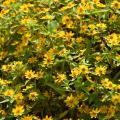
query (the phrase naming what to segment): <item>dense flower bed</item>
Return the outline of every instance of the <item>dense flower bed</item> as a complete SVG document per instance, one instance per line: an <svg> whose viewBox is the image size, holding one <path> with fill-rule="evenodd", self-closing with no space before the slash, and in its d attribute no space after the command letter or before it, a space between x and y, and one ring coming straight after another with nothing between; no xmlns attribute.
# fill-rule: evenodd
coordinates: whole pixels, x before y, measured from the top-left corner
<svg viewBox="0 0 120 120"><path fill-rule="evenodd" d="M0 120L74 120L119 120L120 118L120 1L118 0L1 0L0 3Z"/></svg>

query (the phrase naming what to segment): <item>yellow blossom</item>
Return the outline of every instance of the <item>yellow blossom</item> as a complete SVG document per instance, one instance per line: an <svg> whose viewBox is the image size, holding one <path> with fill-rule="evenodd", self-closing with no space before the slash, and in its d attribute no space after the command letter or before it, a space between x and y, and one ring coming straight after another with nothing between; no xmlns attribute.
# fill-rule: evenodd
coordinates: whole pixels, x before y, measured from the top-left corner
<svg viewBox="0 0 120 120"><path fill-rule="evenodd" d="M111 4L111 7L115 9L120 9L120 2L117 0L113 0Z"/></svg>
<svg viewBox="0 0 120 120"><path fill-rule="evenodd" d="M114 116L116 112L116 106L111 105L108 109L107 111L107 115L105 117L106 119L110 119L110 118L114 117Z"/></svg>
<svg viewBox="0 0 120 120"><path fill-rule="evenodd" d="M29 64L30 63L34 63L37 62L37 58L36 57L32 57L28 59Z"/></svg>
<svg viewBox="0 0 120 120"><path fill-rule="evenodd" d="M97 118L98 113L100 112L99 109L95 108L97 109L92 109L90 112L91 119L92 118Z"/></svg>
<svg viewBox="0 0 120 120"><path fill-rule="evenodd" d="M31 70L27 70L25 73L25 77L28 79L31 79L35 77L35 72Z"/></svg>
<svg viewBox="0 0 120 120"><path fill-rule="evenodd" d="M16 116L17 118L17 116L21 116L23 114L24 110L24 106L18 105L16 105L15 108L12 109L12 111L15 117Z"/></svg>
<svg viewBox="0 0 120 120"><path fill-rule="evenodd" d="M71 94L69 97L68 95L65 101L66 105L71 108L74 108L79 102L77 97L75 97Z"/></svg>
<svg viewBox="0 0 120 120"><path fill-rule="evenodd" d="M37 71L35 75L36 79L38 79L45 77L44 76L44 72L40 71L38 71L38 73Z"/></svg>
<svg viewBox="0 0 120 120"><path fill-rule="evenodd" d="M80 113L84 113L89 114L90 110L89 106L87 105L83 102L78 108L78 110Z"/></svg>
<svg viewBox="0 0 120 120"><path fill-rule="evenodd" d="M50 116L46 115L42 120L53 120L52 116Z"/></svg>
<svg viewBox="0 0 120 120"><path fill-rule="evenodd" d="M97 55L95 59L99 62L101 62L103 60L102 56L98 55Z"/></svg>
<svg viewBox="0 0 120 120"><path fill-rule="evenodd" d="M80 73L84 74L88 74L89 72L88 66L86 65L80 65L78 69L79 69Z"/></svg>
<svg viewBox="0 0 120 120"><path fill-rule="evenodd" d="M59 84L59 83L63 82L66 78L65 74L58 74L57 77L58 78L54 81Z"/></svg>
<svg viewBox="0 0 120 120"><path fill-rule="evenodd" d="M51 20L55 17L51 15L47 15L45 17L44 15L41 19Z"/></svg>
<svg viewBox="0 0 120 120"><path fill-rule="evenodd" d="M114 105L118 105L116 104L120 103L120 94L114 94L116 95L112 95L111 101L112 101Z"/></svg>
<svg viewBox="0 0 120 120"><path fill-rule="evenodd" d="M111 44L112 45L118 45L120 41L119 40L118 35L115 33L113 33L107 36L107 42Z"/></svg>
<svg viewBox="0 0 120 120"><path fill-rule="evenodd" d="M76 78L80 73L79 69L77 68L75 68L71 70L71 76L74 78Z"/></svg>
<svg viewBox="0 0 120 120"><path fill-rule="evenodd" d="M18 102L24 99L24 97L22 93L17 93L14 97L14 99Z"/></svg>
<svg viewBox="0 0 120 120"><path fill-rule="evenodd" d="M85 9L85 7L84 6L81 6L77 7L77 11L76 9L77 14L81 14L84 13Z"/></svg>
<svg viewBox="0 0 120 120"><path fill-rule="evenodd" d="M110 89L111 90L115 88L117 86L111 82L108 78L106 78L102 80L101 81L102 87L103 85L106 89Z"/></svg>
<svg viewBox="0 0 120 120"><path fill-rule="evenodd" d="M99 2L99 3L96 4L97 6L101 8L105 8L107 6L103 4Z"/></svg>
<svg viewBox="0 0 120 120"><path fill-rule="evenodd" d="M14 95L15 91L13 89L9 89L5 91L4 94L6 96L12 97Z"/></svg>
<svg viewBox="0 0 120 120"><path fill-rule="evenodd" d="M24 116L20 119L23 120L33 120L33 116L31 115L26 115L28 116Z"/></svg>
<svg viewBox="0 0 120 120"><path fill-rule="evenodd" d="M29 100L35 101L38 96L38 93L36 92L31 92L29 95Z"/></svg>
<svg viewBox="0 0 120 120"><path fill-rule="evenodd" d="M112 14L109 19L109 22L115 22L117 19L117 15L113 14Z"/></svg>
<svg viewBox="0 0 120 120"><path fill-rule="evenodd" d="M45 56L45 57L43 61L43 65L45 66L46 64L47 66L51 64L53 64L53 62L54 58L50 55L49 55Z"/></svg>
<svg viewBox="0 0 120 120"><path fill-rule="evenodd" d="M96 67L95 70L96 75L101 76L101 75L105 75L106 73L106 69L108 69L104 66L98 66L100 67Z"/></svg>

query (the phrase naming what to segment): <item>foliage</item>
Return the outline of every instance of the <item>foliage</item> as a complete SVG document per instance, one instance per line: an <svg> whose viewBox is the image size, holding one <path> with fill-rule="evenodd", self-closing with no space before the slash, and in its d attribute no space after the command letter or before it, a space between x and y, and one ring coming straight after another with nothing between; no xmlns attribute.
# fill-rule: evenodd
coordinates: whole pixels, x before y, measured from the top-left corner
<svg viewBox="0 0 120 120"><path fill-rule="evenodd" d="M120 1L118 0L2 0L0 3L0 120L73 120L90 120L94 119L103 120L116 120L120 119Z"/></svg>

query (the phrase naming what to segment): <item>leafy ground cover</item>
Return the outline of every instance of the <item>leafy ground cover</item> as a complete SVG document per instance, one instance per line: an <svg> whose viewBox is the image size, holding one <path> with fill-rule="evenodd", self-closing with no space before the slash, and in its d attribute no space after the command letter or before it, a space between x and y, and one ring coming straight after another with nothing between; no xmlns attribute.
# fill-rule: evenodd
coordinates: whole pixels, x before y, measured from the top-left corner
<svg viewBox="0 0 120 120"><path fill-rule="evenodd" d="M120 1L118 0L1 0L0 3L0 120L120 120Z"/></svg>

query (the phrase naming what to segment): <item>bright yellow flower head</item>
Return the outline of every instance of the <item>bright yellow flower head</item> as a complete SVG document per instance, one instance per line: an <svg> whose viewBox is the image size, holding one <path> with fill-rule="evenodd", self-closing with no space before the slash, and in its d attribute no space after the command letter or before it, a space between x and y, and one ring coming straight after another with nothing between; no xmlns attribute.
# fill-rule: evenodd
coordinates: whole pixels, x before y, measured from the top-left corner
<svg viewBox="0 0 120 120"><path fill-rule="evenodd" d="M116 105L120 103L120 94L114 94L116 95L112 95L112 97L111 101L112 101L114 105Z"/></svg>
<svg viewBox="0 0 120 120"><path fill-rule="evenodd" d="M71 70L71 75L69 76L73 76L71 77L76 78L80 73L79 69L77 68L75 68Z"/></svg>
<svg viewBox="0 0 120 120"><path fill-rule="evenodd" d="M30 63L34 63L37 62L37 57L32 57L28 59L29 64Z"/></svg>
<svg viewBox="0 0 120 120"><path fill-rule="evenodd" d="M95 70L96 75L101 76L101 75L105 75L106 74L106 70L107 68L103 66L98 66L100 67L96 67Z"/></svg>
<svg viewBox="0 0 120 120"><path fill-rule="evenodd" d="M38 96L38 93L36 92L31 92L29 95L29 100L35 101Z"/></svg>
<svg viewBox="0 0 120 120"><path fill-rule="evenodd" d="M79 69L80 73L85 74L89 73L89 70L87 65L80 65L78 69Z"/></svg>
<svg viewBox="0 0 120 120"><path fill-rule="evenodd" d="M120 9L120 2L117 0L113 0L111 4L111 7L115 9Z"/></svg>
<svg viewBox="0 0 120 120"><path fill-rule="evenodd" d="M33 120L33 116L31 115L26 115L28 116L23 116L21 120Z"/></svg>
<svg viewBox="0 0 120 120"><path fill-rule="evenodd" d="M24 110L24 106L18 105L16 105L15 108L12 109L12 111L15 117L16 116L17 118L17 116L21 116L23 114Z"/></svg>
<svg viewBox="0 0 120 120"><path fill-rule="evenodd" d="M70 17L66 15L64 15L62 19L62 24L67 24L67 23L70 19Z"/></svg>
<svg viewBox="0 0 120 120"><path fill-rule="evenodd" d="M27 70L25 73L25 77L28 79L31 79L35 77L35 72L31 70Z"/></svg>
<svg viewBox="0 0 120 120"><path fill-rule="evenodd" d="M50 116L46 115L45 118L41 119L44 120L53 120L52 116L48 117Z"/></svg>
<svg viewBox="0 0 120 120"><path fill-rule="evenodd" d="M102 80L101 81L102 86L106 88L106 89L110 89L111 90L116 88L116 85L113 83L107 78L106 78Z"/></svg>
<svg viewBox="0 0 120 120"><path fill-rule="evenodd" d="M107 42L112 45L118 45L120 42L118 35L115 33L113 33L107 36Z"/></svg>
<svg viewBox="0 0 120 120"><path fill-rule="evenodd" d="M14 98L16 101L20 101L24 99L24 97L22 93L19 93L15 95Z"/></svg>
<svg viewBox="0 0 120 120"><path fill-rule="evenodd" d="M81 6L77 7L77 11L76 9L77 14L81 14L84 13L85 9L85 7L84 6Z"/></svg>
<svg viewBox="0 0 120 120"><path fill-rule="evenodd" d="M4 94L5 96L9 96L10 97L14 95L15 91L13 89L9 89L5 91Z"/></svg>
<svg viewBox="0 0 120 120"><path fill-rule="evenodd" d="M91 118L97 118L97 116L100 111L96 108L96 109L91 110L90 113Z"/></svg>
<svg viewBox="0 0 120 120"><path fill-rule="evenodd" d="M39 79L44 77L44 72L40 71L36 72L35 76L36 74L36 79Z"/></svg>
<svg viewBox="0 0 120 120"><path fill-rule="evenodd" d="M66 75L64 74L58 74L56 79L55 82L59 84L59 83L63 82L66 78Z"/></svg>
<svg viewBox="0 0 120 120"><path fill-rule="evenodd" d="M77 97L75 97L71 94L69 97L68 95L65 101L66 105L71 108L74 108L79 102Z"/></svg>

